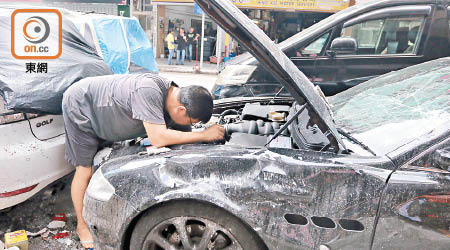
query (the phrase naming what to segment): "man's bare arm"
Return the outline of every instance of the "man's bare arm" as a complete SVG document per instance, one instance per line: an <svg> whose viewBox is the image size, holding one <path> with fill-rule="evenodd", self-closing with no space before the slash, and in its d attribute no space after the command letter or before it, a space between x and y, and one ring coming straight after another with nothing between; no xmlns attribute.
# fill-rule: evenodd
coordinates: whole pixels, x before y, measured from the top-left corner
<svg viewBox="0 0 450 250"><path fill-rule="evenodd" d="M210 142L219 140L223 139L224 135L224 128L219 125L214 125L207 129L201 132L185 132L174 130L168 129L165 125L155 124L149 123L144 121L143 123L150 142L153 146L160 147L177 144L184 144L200 142Z"/></svg>

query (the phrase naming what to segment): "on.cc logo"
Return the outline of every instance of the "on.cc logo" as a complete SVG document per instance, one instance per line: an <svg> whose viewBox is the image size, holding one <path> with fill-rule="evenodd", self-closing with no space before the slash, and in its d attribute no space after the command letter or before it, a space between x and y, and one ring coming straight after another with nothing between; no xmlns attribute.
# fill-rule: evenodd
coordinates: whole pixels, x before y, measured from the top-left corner
<svg viewBox="0 0 450 250"><path fill-rule="evenodd" d="M62 15L57 9L16 9L11 16L11 53L14 58L19 59L57 59L62 53Z"/></svg>
<svg viewBox="0 0 450 250"><path fill-rule="evenodd" d="M50 27L48 23L44 18L38 16L35 16L28 18L23 27L23 32L26 40L32 43L36 44L44 42L48 37L50 33Z"/></svg>

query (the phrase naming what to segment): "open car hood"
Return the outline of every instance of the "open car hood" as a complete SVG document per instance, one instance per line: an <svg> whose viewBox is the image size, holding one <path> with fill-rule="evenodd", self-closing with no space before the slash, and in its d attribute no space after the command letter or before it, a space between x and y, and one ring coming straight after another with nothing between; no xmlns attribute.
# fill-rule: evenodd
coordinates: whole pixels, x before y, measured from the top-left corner
<svg viewBox="0 0 450 250"><path fill-rule="evenodd" d="M307 107L311 119L310 123L316 124L322 132L329 140L331 145L337 150L345 150L345 146L337 131L329 109L324 101L315 90L313 85L309 80L261 29L243 13L229 0L195 0L200 7L219 25L227 32L239 41L242 45L246 46L250 53L282 84L288 89L291 94L300 104L307 103Z"/></svg>

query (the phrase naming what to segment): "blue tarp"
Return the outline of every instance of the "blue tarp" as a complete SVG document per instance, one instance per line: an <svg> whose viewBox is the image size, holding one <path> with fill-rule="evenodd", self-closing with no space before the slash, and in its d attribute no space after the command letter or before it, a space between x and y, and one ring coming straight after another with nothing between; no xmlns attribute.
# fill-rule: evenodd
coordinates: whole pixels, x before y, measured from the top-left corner
<svg viewBox="0 0 450 250"><path fill-rule="evenodd" d="M197 3L194 3L194 14L201 15L205 14L204 12Z"/></svg>
<svg viewBox="0 0 450 250"><path fill-rule="evenodd" d="M125 38L120 21L119 19L96 18L92 20L95 31L101 51L104 60L115 74L123 74L128 72L128 51Z"/></svg>
<svg viewBox="0 0 450 250"><path fill-rule="evenodd" d="M155 72L158 72L158 69L153 50L152 46L145 33L136 19L123 19L125 28L127 35L128 40L131 54L131 63L133 63L148 70Z"/></svg>
<svg viewBox="0 0 450 250"><path fill-rule="evenodd" d="M91 19L96 35L97 40L104 60L114 72L114 73L119 74L129 73L130 67L133 64L152 72L157 73L158 69L155 59L152 46L140 24L137 19L111 16L104 16L96 15Z"/></svg>

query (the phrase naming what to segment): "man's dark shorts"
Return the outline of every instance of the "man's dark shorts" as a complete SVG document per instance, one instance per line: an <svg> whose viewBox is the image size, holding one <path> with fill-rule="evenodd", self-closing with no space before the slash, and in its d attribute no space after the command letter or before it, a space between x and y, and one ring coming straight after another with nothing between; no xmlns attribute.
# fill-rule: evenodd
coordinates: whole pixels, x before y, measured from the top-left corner
<svg viewBox="0 0 450 250"><path fill-rule="evenodd" d="M87 167L91 167L93 163L93 159L101 143L105 142L102 139L98 138L90 125L90 120L85 113L84 115L81 108L76 108L77 104L81 97L77 97L76 93L71 94L66 92L63 99L62 106L66 136L65 155L65 159L72 165L76 167L80 166Z"/></svg>

